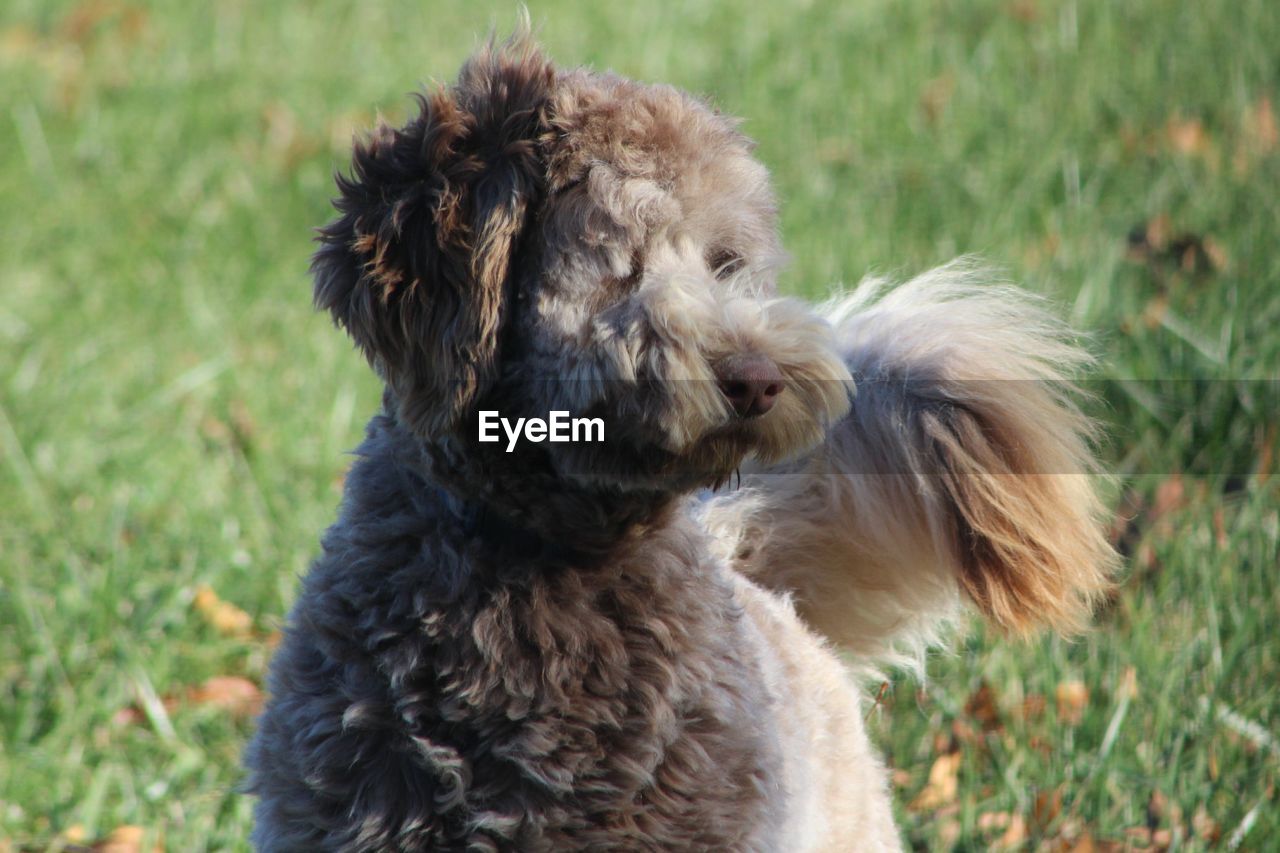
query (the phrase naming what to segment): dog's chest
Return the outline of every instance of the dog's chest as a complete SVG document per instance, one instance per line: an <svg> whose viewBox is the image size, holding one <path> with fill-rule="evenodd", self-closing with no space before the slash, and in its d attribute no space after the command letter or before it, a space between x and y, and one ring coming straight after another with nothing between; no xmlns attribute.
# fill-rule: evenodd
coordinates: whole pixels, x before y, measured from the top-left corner
<svg viewBox="0 0 1280 853"><path fill-rule="evenodd" d="M359 726L397 754L409 786L431 792L431 842L473 840L477 833L528 848L570 849L617 843L620 831L642 845L725 849L755 846L771 822L763 793L776 785L778 750L759 689L760 676L729 588L693 534L665 536L660 533L606 565L588 570L502 570L505 579L465 589L446 607L410 589L388 585L361 600L359 624L377 633L348 634L351 654L367 653L368 667L348 666L346 672L360 671Z"/></svg>

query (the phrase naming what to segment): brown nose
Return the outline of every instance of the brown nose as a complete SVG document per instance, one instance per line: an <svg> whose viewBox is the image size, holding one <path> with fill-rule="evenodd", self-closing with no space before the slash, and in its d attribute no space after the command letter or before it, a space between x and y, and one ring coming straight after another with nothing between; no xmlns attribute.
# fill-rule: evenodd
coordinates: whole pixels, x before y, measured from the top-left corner
<svg viewBox="0 0 1280 853"><path fill-rule="evenodd" d="M719 387L737 414L744 418L760 416L770 411L785 386L783 376L774 362L764 355L754 353L731 356L720 361L715 368Z"/></svg>

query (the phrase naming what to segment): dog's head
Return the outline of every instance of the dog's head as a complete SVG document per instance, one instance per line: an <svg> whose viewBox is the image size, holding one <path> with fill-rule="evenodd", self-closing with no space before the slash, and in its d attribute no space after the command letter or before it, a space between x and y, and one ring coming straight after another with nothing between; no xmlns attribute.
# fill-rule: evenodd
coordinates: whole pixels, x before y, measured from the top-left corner
<svg viewBox="0 0 1280 853"><path fill-rule="evenodd" d="M505 45L483 49L464 66L455 85L420 98L420 113L401 129L381 127L355 149L352 175L340 180L339 219L324 229L314 265L317 302L346 328L386 381L400 420L427 441L451 441L477 452L477 412L489 408L512 420L560 410L605 421L604 443L541 444L537 448L559 475L627 487L687 488L722 481L749 453L771 462L817 444L829 424L848 408L848 377L826 325L799 303L776 297L773 280L782 257L768 176L731 120L675 90L584 71L558 72L521 32Z"/></svg>

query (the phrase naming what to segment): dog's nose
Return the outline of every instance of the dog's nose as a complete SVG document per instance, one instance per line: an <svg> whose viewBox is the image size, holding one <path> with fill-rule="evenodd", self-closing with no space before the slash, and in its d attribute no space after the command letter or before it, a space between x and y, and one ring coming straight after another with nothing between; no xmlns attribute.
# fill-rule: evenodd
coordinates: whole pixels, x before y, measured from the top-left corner
<svg viewBox="0 0 1280 853"><path fill-rule="evenodd" d="M731 356L720 361L715 369L720 389L740 417L747 418L763 415L773 407L779 394L784 390L785 385L783 377L776 364L766 356L754 353Z"/></svg>

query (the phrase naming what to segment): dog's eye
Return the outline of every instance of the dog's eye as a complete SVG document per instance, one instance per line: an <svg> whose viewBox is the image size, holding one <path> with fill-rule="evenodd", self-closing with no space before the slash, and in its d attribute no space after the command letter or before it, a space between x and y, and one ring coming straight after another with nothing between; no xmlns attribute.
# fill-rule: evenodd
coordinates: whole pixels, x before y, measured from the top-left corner
<svg viewBox="0 0 1280 853"><path fill-rule="evenodd" d="M723 250L710 254L708 262L709 266L718 280L725 280L740 271L744 264L744 259L736 253L728 250Z"/></svg>

